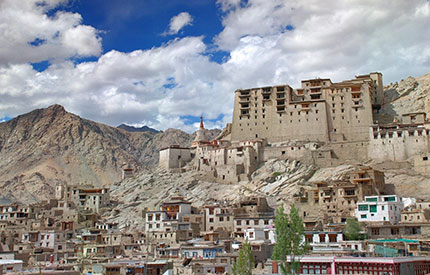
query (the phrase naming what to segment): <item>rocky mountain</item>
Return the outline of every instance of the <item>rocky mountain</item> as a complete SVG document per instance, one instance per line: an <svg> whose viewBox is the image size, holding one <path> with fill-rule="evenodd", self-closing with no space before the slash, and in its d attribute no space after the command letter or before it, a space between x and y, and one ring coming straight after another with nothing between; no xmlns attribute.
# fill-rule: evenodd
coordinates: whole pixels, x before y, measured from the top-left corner
<svg viewBox="0 0 430 275"><path fill-rule="evenodd" d="M0 191L0 199L5 199L32 202L52 197L56 182L66 182L70 184L90 183L96 185L109 185L120 180L122 165L130 165L138 171L155 167L158 162L158 150L171 144L178 144L184 146L190 145L194 136L179 130L171 129L161 133L135 132L130 132L81 118L76 115L69 113L60 105L54 105L44 109L39 109L17 117L7 122L0 123ZM220 130L210 130L208 135L213 136L218 134Z"/></svg>
<svg viewBox="0 0 430 275"><path fill-rule="evenodd" d="M161 132L157 130L149 127L147 126L137 127L131 126L124 124L122 124L117 127L117 128L125 130L129 132L146 132L155 134Z"/></svg>

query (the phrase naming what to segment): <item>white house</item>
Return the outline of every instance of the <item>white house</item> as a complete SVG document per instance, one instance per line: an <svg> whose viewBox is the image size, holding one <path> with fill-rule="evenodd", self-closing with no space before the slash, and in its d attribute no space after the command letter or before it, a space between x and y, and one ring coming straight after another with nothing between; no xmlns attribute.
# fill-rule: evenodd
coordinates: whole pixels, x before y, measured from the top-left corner
<svg viewBox="0 0 430 275"><path fill-rule="evenodd" d="M0 260L0 274L15 273L19 273L22 271L23 265L23 260Z"/></svg>
<svg viewBox="0 0 430 275"><path fill-rule="evenodd" d="M337 251L342 251L345 249L342 247L343 237L343 233L339 231L339 232L329 231L331 232L319 231L306 231L304 235L305 241L309 244L312 249L312 253L321 253Z"/></svg>
<svg viewBox="0 0 430 275"><path fill-rule="evenodd" d="M147 211L145 219L145 229L147 232L156 231L164 231L165 227L171 227L172 225L182 221L182 216L191 214L191 202L186 201L181 197L173 197L168 201L161 204L160 210L152 211Z"/></svg>
<svg viewBox="0 0 430 275"><path fill-rule="evenodd" d="M355 215L359 222L389 222L395 224L399 222L401 217L401 212L403 208L403 203L401 199L395 195L385 195L383 196L366 196L364 202L357 203L357 207L355 211Z"/></svg>
<svg viewBox="0 0 430 275"><path fill-rule="evenodd" d="M273 227L269 228L251 228L245 229L245 239L248 239L248 241L267 241L273 244L275 243L275 229L276 228Z"/></svg>

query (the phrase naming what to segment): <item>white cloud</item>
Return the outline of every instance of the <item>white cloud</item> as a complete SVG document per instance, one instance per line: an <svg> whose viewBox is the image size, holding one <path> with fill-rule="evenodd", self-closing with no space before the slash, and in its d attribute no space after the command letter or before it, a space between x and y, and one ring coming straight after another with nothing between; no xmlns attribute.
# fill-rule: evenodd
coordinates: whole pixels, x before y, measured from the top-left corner
<svg viewBox="0 0 430 275"><path fill-rule="evenodd" d="M98 56L101 52L101 41L95 28L81 24L82 20L81 14L59 11L55 13L52 17L48 17L46 13L66 1L56 0L45 1L29 0L24 1L4 0L0 2L0 44L0 64L11 64L33 62L38 62L46 60L63 60L75 56Z"/></svg>
<svg viewBox="0 0 430 275"><path fill-rule="evenodd" d="M0 68L0 87L8 87L8 89L0 89L0 97L11 104L0 109L0 113L15 115L32 109L46 106L56 103L64 105L66 109L87 118L113 125L118 125L124 122L132 124L144 121L152 127L159 129L165 129L173 127L179 127L183 129L192 130L192 126L188 126L179 120L179 116L190 115L199 116L203 107L205 116L209 118L216 118L220 112L228 112L230 103L227 108L221 109L209 101L205 100L213 95L213 89L217 89L218 85L212 80L211 75L219 75L221 71L221 65L209 61L208 57L203 55L206 49L201 37L190 37L182 39L176 39L161 47L144 51L140 50L129 53L111 51L101 56L97 62L87 62L76 65L70 62L64 62L52 65L43 72L36 72L29 64L18 64ZM178 85L173 88L168 88L172 85Z"/></svg>
<svg viewBox="0 0 430 275"><path fill-rule="evenodd" d="M216 38L217 43L221 49L229 51L233 58L225 65L239 71L246 70L246 74L242 74L241 78L248 78L242 75L250 75L253 83L274 83L285 82L295 85L299 84L300 79L321 76L340 80L353 77L354 74L365 73L371 71L382 71L386 80L393 81L409 75L419 75L429 71L425 63L429 55L430 36L427 27L430 23L430 16L425 16L428 4L427 0L399 1L391 1L389 7L378 1L365 2L356 0L344 1L322 1L316 0L304 1L273 1L253 0L244 5L235 5L228 9L223 19L224 29Z"/></svg>
<svg viewBox="0 0 430 275"><path fill-rule="evenodd" d="M166 35L171 35L176 34L182 29L186 26L191 25L192 25L193 19L191 15L189 13L185 12L182 12L177 15L171 18L169 25L169 30L163 34Z"/></svg>
<svg viewBox="0 0 430 275"><path fill-rule="evenodd" d="M234 89L285 83L297 88L301 79L316 77L328 77L336 81L352 78L357 74L378 71L383 72L385 84L412 75L417 76L429 72L430 48L429 19L429 2L424 0L391 1L389 6L377 1L322 1L280 1L250 0L246 2L235 0L223 0L217 2L223 13L223 29L215 39L216 46L229 52L230 58L221 64L211 61L208 56L208 46L203 41L203 37L176 38L159 47L127 53L112 51L103 54L94 62L87 62L76 65L64 59L78 55L97 55L101 47L97 32L93 27L80 24L83 18L78 14L59 12L52 18L45 17L46 10L59 4L52 0L48 7L38 7L31 1L3 1L0 10L0 20L6 16L11 20L7 28L0 27L0 39L10 42L0 44L0 117L13 116L38 108L57 103L64 105L66 109L83 117L115 126L124 123L149 126L157 129L178 128L188 131L196 130L196 125L186 123L182 116L205 116L206 128L221 127L231 120ZM45 71L37 72L28 63L48 59L58 60ZM38 37L48 40L38 47L31 47L26 43ZM211 122L221 114L225 115L222 120ZM179 31L184 25L172 29Z"/></svg>

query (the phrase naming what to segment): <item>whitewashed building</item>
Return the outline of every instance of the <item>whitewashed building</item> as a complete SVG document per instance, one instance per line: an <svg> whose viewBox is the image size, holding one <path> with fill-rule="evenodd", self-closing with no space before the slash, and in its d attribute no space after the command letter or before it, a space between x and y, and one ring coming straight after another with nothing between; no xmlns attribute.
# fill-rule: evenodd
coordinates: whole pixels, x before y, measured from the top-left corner
<svg viewBox="0 0 430 275"><path fill-rule="evenodd" d="M366 196L364 201L358 203L355 211L355 215L359 222L389 222L395 224L399 222L401 218L401 212L403 209L403 203L401 199L395 195L386 195L382 196Z"/></svg>

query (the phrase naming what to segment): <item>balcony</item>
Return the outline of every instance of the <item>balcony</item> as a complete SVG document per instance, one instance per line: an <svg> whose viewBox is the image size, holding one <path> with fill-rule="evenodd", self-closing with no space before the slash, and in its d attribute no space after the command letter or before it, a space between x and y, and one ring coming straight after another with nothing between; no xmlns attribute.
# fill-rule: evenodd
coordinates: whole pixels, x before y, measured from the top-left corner
<svg viewBox="0 0 430 275"><path fill-rule="evenodd" d="M320 82L313 82L315 83L310 83L311 90L312 89L318 89L322 87L322 83Z"/></svg>
<svg viewBox="0 0 430 275"><path fill-rule="evenodd" d="M286 111L285 108L286 107L277 107L277 113L281 113Z"/></svg>
<svg viewBox="0 0 430 275"><path fill-rule="evenodd" d="M322 94L321 88L317 87L319 88L316 88L312 87L310 91L311 94Z"/></svg>
<svg viewBox="0 0 430 275"><path fill-rule="evenodd" d="M245 93L242 93L242 91L239 95L239 97L242 97L240 98L245 97L250 97L250 93L249 92Z"/></svg>
<svg viewBox="0 0 430 275"><path fill-rule="evenodd" d="M272 92L272 88L263 88L262 90L262 94L270 94Z"/></svg>
<svg viewBox="0 0 430 275"><path fill-rule="evenodd" d="M239 103L249 103L250 101L250 97L245 97L247 98L241 98L239 99Z"/></svg>

